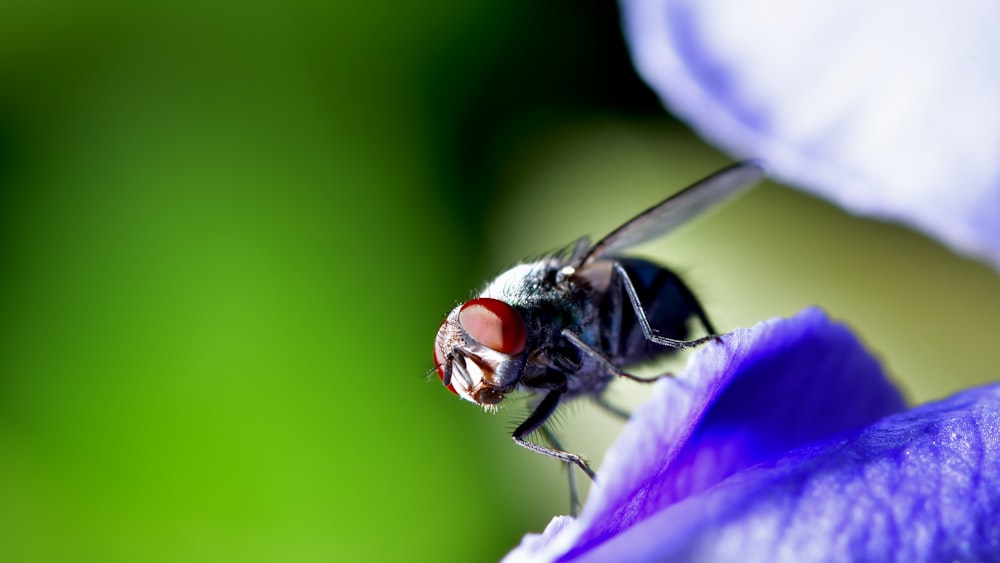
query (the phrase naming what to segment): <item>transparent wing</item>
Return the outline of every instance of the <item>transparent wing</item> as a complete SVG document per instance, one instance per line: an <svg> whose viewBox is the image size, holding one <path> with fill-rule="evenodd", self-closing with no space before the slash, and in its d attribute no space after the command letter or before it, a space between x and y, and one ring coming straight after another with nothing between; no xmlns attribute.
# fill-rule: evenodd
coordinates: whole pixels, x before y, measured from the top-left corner
<svg viewBox="0 0 1000 563"><path fill-rule="evenodd" d="M698 182L634 217L594 244L578 263L579 268L605 255L661 236L680 226L695 216L726 199L751 187L762 179L764 172L762 165L756 161L745 161L726 168Z"/></svg>

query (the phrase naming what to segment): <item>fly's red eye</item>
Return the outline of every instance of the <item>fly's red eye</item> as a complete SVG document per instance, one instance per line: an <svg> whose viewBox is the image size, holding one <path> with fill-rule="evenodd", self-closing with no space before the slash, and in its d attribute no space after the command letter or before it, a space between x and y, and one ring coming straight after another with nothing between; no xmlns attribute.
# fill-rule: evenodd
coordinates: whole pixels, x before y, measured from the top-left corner
<svg viewBox="0 0 1000 563"><path fill-rule="evenodd" d="M434 351L434 361L439 378L444 382L444 370L446 366L446 358L442 357L442 351L446 322L440 327L435 340ZM448 390L457 395L457 392L450 383L446 386Z"/></svg>
<svg viewBox="0 0 1000 563"><path fill-rule="evenodd" d="M459 314L459 321L467 333L478 342L492 349L505 354L514 355L521 353L525 349L526 337L526 330L524 322L519 313L515 309L505 302L489 298L477 298L464 304Z"/></svg>

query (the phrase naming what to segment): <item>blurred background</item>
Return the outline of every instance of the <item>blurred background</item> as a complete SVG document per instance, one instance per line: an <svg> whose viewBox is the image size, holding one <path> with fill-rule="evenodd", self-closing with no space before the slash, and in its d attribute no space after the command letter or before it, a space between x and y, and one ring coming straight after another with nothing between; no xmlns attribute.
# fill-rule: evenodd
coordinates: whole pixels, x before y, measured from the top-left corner
<svg viewBox="0 0 1000 563"><path fill-rule="evenodd" d="M4 561L225 561L494 560L569 506L560 465L516 447L508 439L523 403L492 417L444 391L430 372L433 335L448 310L509 264L562 246L583 234L599 236L652 203L730 162L668 116L631 69L613 3L436 0L415 5L300 2L34 2L7 0L0 9L0 557ZM916 403L995 377L992 320L1000 314L1000 281L995 273L903 228L858 219L799 192L768 184L666 241L642 249L683 273L725 331L817 304L855 328ZM586 404L561 416L564 443L598 462L622 425ZM648 390L620 382L613 398L634 407Z"/></svg>

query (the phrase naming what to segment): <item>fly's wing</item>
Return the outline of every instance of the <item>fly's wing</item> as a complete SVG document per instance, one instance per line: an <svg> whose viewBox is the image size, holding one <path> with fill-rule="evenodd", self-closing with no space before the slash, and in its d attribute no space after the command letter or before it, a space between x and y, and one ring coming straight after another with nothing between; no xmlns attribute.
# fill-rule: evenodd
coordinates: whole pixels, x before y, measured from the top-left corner
<svg viewBox="0 0 1000 563"><path fill-rule="evenodd" d="M758 161L745 161L726 168L698 182L634 217L594 244L578 263L578 267L582 267L605 255L661 236L680 226L690 219L727 198L753 186L763 177L763 168Z"/></svg>
<svg viewBox="0 0 1000 563"><path fill-rule="evenodd" d="M568 261L571 264L578 264L588 253L591 247L590 237L584 236L573 243L573 247L572 252Z"/></svg>

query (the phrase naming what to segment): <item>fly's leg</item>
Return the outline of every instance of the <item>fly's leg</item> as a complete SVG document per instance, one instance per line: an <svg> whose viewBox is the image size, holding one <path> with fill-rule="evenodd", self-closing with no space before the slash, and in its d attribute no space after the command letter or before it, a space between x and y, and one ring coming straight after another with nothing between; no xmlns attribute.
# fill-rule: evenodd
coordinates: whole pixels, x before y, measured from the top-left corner
<svg viewBox="0 0 1000 563"><path fill-rule="evenodd" d="M629 421L631 414L623 409L607 401L607 399L603 393L594 396L594 400L595 404L607 412L625 421Z"/></svg>
<svg viewBox="0 0 1000 563"><path fill-rule="evenodd" d="M704 311L687 286L678 277L673 278L682 292L685 299L692 308L695 314L710 334L709 336L687 341L683 340L672 339L656 334L650 324L631 279L621 264L616 261L613 266L617 281L624 290L630 301L641 329L645 338L649 341L659 345L674 348L690 348L695 347L717 338L714 334L714 330Z"/></svg>
<svg viewBox="0 0 1000 563"><path fill-rule="evenodd" d="M662 376L647 378L634 375L624 371L617 367L614 363L598 350L594 348L583 340L580 336L568 329L563 329L560 334L565 338L579 350L596 361L609 373L615 376L624 378L643 383L651 383L659 380Z"/></svg>
<svg viewBox="0 0 1000 563"><path fill-rule="evenodd" d="M555 448L549 448L526 440L523 438L542 427L554 411L562 395L563 390L558 389L549 392L539 404L531 415L516 428L512 434L512 438L516 444L529 450L564 462L568 464L574 464L582 470L592 481L595 477L595 473L581 456Z"/></svg>
<svg viewBox="0 0 1000 563"><path fill-rule="evenodd" d="M578 494L576 477L573 464L567 462L563 463L567 471L570 499L570 515L574 517L577 516L580 507L580 503ZM558 450L564 450L553 432L547 426L543 425L540 429L546 439L552 447Z"/></svg>

